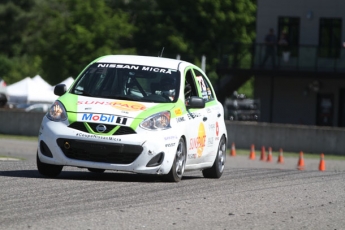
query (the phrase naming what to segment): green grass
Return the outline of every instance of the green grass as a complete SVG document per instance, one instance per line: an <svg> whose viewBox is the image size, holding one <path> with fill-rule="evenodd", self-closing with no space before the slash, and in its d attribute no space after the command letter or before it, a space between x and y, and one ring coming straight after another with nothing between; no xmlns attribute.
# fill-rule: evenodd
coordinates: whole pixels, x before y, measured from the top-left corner
<svg viewBox="0 0 345 230"><path fill-rule="evenodd" d="M325 159L334 160L344 160L345 162L345 156L343 156L332 154L326 154L324 155ZM318 153L307 153L303 152L303 157L306 158L315 159L319 159L321 153L317 154ZM285 157L298 158L299 156L299 152L287 152L283 151L283 155L285 159ZM248 155L248 157L250 153L250 149L247 150L243 149L236 149L236 155ZM275 157L277 157L279 156L279 152L277 151L272 151L272 155ZM261 154L261 150L256 150L255 152L257 157L260 157ZM229 150L228 148L227 153L230 153L230 149ZM266 157L268 153L268 150L266 150Z"/></svg>
<svg viewBox="0 0 345 230"><path fill-rule="evenodd" d="M36 136L28 136L14 135L10 135L0 134L0 138L16 139L19 140L28 140L37 141L38 139L38 137Z"/></svg>
<svg viewBox="0 0 345 230"><path fill-rule="evenodd" d="M10 135L0 134L0 139L3 138L11 139L22 140L37 141L38 139L38 137L34 136L26 136L14 135ZM0 155L0 158L12 158L20 160L24 160L23 158L13 157L8 156L4 156Z"/></svg>

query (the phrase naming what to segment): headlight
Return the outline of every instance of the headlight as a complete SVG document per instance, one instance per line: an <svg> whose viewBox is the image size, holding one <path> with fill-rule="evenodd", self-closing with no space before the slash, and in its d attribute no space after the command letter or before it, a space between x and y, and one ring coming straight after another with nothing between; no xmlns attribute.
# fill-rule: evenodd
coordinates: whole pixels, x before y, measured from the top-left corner
<svg viewBox="0 0 345 230"><path fill-rule="evenodd" d="M141 127L148 130L163 130L171 128L170 123L170 113L171 112L168 111L164 112L158 113L147 118L142 122L140 123L140 127Z"/></svg>
<svg viewBox="0 0 345 230"><path fill-rule="evenodd" d="M64 107L59 101L55 101L53 105L50 108L47 114L47 118L53 121L63 121L67 119L67 115L66 111Z"/></svg>

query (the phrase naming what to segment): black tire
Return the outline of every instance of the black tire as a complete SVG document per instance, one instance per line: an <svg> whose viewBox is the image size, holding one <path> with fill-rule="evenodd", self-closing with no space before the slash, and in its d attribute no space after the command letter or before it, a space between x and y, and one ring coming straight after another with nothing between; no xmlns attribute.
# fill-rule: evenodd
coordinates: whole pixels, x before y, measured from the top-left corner
<svg viewBox="0 0 345 230"><path fill-rule="evenodd" d="M183 138L180 138L176 151L174 161L170 171L166 176L166 180L169 182L177 182L181 181L184 171L186 163L186 156L187 154L185 142Z"/></svg>
<svg viewBox="0 0 345 230"><path fill-rule="evenodd" d="M226 157L226 141L225 136L222 136L221 141L220 139L219 145L217 150L217 154L213 165L211 168L205 169L202 172L204 177L207 178L220 178L224 170L225 163Z"/></svg>
<svg viewBox="0 0 345 230"><path fill-rule="evenodd" d="M0 107L4 107L5 106L7 102L7 98L4 94L0 94Z"/></svg>
<svg viewBox="0 0 345 230"><path fill-rule="evenodd" d="M37 153L36 161L38 170L40 174L46 177L53 178L57 177L61 172L63 167L64 166L58 165L47 164L42 162L41 162Z"/></svg>
<svg viewBox="0 0 345 230"><path fill-rule="evenodd" d="M89 172L97 173L101 173L105 172L105 169L90 168L89 168L88 169Z"/></svg>

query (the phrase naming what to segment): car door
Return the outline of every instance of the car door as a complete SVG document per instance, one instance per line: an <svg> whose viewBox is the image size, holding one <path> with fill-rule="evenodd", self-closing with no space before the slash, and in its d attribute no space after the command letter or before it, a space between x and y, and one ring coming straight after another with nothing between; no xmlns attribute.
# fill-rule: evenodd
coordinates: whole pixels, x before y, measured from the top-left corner
<svg viewBox="0 0 345 230"><path fill-rule="evenodd" d="M187 112L186 121L187 119L187 125L185 134L186 136L187 158L187 165L191 166L200 162L202 157L206 150L206 132L205 134L207 128L205 123L203 119L204 118L205 110L204 108L191 108L186 110ZM196 96L200 97L200 91L197 85L197 82L192 68L188 68L185 72L185 102L187 102L190 96Z"/></svg>
<svg viewBox="0 0 345 230"><path fill-rule="evenodd" d="M218 143L220 139L219 134L219 125L218 121L219 117L219 110L217 101L215 100L214 93L212 86L209 80L206 76L200 69L194 68L193 70L195 79L198 85L198 92L200 96L204 99L205 103L205 108L200 111L202 115L202 120L204 127L205 140L204 149L198 161L198 163L214 161L215 156L217 151Z"/></svg>

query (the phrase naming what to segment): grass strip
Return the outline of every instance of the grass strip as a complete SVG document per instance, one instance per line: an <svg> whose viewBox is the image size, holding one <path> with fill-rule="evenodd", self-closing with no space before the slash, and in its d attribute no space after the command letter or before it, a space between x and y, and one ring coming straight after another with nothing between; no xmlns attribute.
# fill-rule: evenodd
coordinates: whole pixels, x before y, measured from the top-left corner
<svg viewBox="0 0 345 230"><path fill-rule="evenodd" d="M21 140L28 140L37 141L38 139L38 137L36 136L28 136L14 135L0 134L0 138L14 139Z"/></svg>

